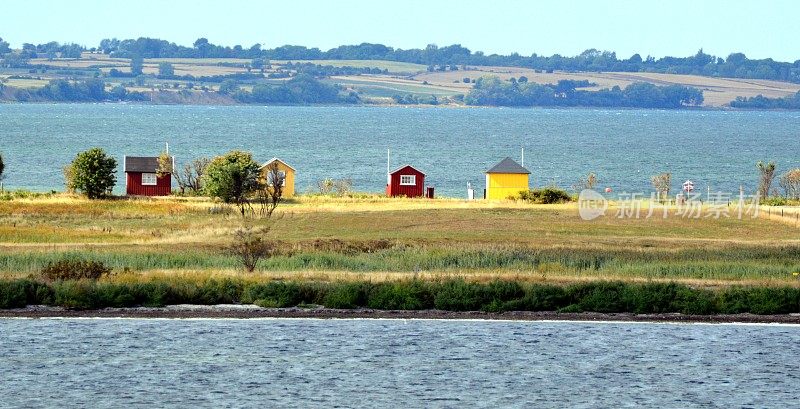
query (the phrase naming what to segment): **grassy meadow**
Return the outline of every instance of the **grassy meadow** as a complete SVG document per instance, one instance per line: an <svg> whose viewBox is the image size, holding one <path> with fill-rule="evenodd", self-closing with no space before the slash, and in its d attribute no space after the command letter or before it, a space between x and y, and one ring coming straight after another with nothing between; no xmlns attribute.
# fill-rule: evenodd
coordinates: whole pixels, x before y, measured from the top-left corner
<svg viewBox="0 0 800 409"><path fill-rule="evenodd" d="M796 273L800 272L800 235L795 208L786 210L782 218L776 211L762 209L758 218L682 218L671 213L668 218L645 218L646 208L639 219L614 217L618 208L613 203L604 216L592 221L581 221L575 204L539 205L510 201L491 202L448 199L391 199L375 196L352 198L302 196L280 206L271 220L255 218L242 219L237 210L200 198L126 199L92 201L60 194L0 201L0 278L20 278L37 275L46 264L69 256L102 261L114 269L114 275L103 280L133 282L160 279L201 279L230 277L261 282L276 279L311 281L362 281L379 282L412 279L434 280L461 278L471 282L489 282L498 279L547 284L566 284L599 280L618 280L626 282L676 282L699 287L725 287L733 285L800 286ZM254 273L248 275L228 250L235 230L246 224L257 229L269 226L266 238L280 242L277 256L261 262Z"/></svg>

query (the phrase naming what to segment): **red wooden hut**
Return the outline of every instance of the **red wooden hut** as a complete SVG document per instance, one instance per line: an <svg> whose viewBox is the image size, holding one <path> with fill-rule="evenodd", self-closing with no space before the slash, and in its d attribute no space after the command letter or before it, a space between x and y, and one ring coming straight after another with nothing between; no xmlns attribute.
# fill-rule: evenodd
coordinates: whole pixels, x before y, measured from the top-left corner
<svg viewBox="0 0 800 409"><path fill-rule="evenodd" d="M171 194L171 174L167 173L159 178L157 174L158 164L158 157L138 157L124 156L124 170L126 177L126 195L154 196L164 196ZM174 156L172 159L174 170Z"/></svg>
<svg viewBox="0 0 800 409"><path fill-rule="evenodd" d="M424 184L425 174L409 165L405 165L389 173L386 190L387 196L391 197L395 196L420 197L424 195Z"/></svg>

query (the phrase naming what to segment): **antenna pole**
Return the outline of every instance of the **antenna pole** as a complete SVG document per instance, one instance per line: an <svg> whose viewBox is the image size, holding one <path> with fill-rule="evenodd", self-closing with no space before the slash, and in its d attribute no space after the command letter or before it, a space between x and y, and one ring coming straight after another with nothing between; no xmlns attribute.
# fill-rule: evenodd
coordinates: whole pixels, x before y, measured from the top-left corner
<svg viewBox="0 0 800 409"><path fill-rule="evenodd" d="M390 149L387 148L387 185L391 183L390 176Z"/></svg>
<svg viewBox="0 0 800 409"><path fill-rule="evenodd" d="M522 161L521 165L522 167L526 166L523 164L525 163L524 160L524 147L522 147L521 150L521 163Z"/></svg>

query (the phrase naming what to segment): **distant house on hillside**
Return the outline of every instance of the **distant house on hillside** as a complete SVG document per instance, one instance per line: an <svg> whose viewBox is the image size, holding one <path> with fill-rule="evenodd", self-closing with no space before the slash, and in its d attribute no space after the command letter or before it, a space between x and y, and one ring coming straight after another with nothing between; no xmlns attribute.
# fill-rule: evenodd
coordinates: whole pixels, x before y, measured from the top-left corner
<svg viewBox="0 0 800 409"><path fill-rule="evenodd" d="M410 165L405 165L389 173L387 182L386 193L389 197L399 196L414 197L420 197L424 195L425 178L425 174Z"/></svg>
<svg viewBox="0 0 800 409"><path fill-rule="evenodd" d="M485 198L491 200L505 199L511 196L515 196L521 191L529 190L529 179L530 171L519 164L509 157L507 157L490 169L486 171L486 181Z"/></svg>
<svg viewBox="0 0 800 409"><path fill-rule="evenodd" d="M157 174L158 166L158 157L142 157L124 156L124 170L126 177L126 195L154 196L165 196L171 194L171 174L167 173L159 178ZM174 157L172 157L173 167L174 170Z"/></svg>
<svg viewBox="0 0 800 409"><path fill-rule="evenodd" d="M271 165L277 162L278 171L283 178L283 186L282 197L287 198L293 197L295 193L295 178L296 170L281 159L277 158L272 158L272 159L263 164L260 169L261 175L264 181L270 186L272 185L270 170Z"/></svg>

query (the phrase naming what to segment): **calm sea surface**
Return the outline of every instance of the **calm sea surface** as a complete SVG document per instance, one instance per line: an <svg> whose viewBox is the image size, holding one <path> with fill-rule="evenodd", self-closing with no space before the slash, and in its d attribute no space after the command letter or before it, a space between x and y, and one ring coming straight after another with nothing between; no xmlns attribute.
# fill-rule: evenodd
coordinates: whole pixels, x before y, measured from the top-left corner
<svg viewBox="0 0 800 409"><path fill-rule="evenodd" d="M380 192L385 186L386 148L392 149L392 168L408 163L423 170L439 195L463 197L469 181L481 192L483 187L483 172L507 155L519 160L520 148L525 147L525 164L532 171L532 186L559 185L567 189L588 172L597 173L601 187L612 187L615 192L650 192L649 176L662 172L673 172L674 191L684 179L693 179L698 189L736 193L741 183L751 191L757 182L756 160L776 160L780 171L800 165L800 112L746 112L580 109L460 109L361 107L158 106L107 104L0 104L0 147L7 160L7 186L39 190L62 189L63 181L61 170L78 152L98 145L119 159L118 192L123 191L122 155L157 155L168 141L179 163L200 156L212 156L234 149L250 150L260 162L277 155L298 169L297 190L312 191L318 180L328 177L353 179L356 190Z"/></svg>
<svg viewBox="0 0 800 409"><path fill-rule="evenodd" d="M194 320L54 319L24 320L0 319L0 407L519 407L648 407L671 408L700 407L799 407L800 374L796 360L800 353L800 326L597 323L394 320Z"/></svg>

